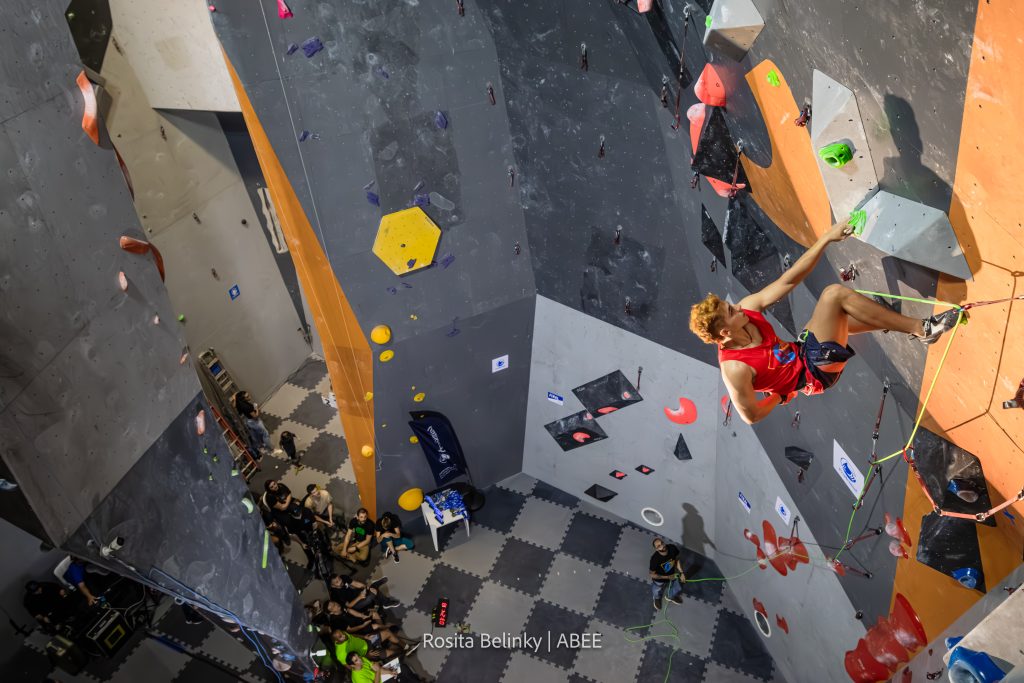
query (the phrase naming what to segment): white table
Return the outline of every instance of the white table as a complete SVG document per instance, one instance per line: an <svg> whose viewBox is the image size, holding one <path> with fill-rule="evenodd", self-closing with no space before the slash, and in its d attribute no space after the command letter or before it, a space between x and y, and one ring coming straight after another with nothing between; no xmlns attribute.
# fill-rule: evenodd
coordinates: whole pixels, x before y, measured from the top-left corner
<svg viewBox="0 0 1024 683"><path fill-rule="evenodd" d="M438 521L431 506L426 501L421 504L421 511L425 521L430 531L435 551L439 552L438 543L438 529L442 527L463 520L468 538L470 536L469 521L465 515L459 514L455 514L450 510L442 510L443 516L443 521Z"/></svg>

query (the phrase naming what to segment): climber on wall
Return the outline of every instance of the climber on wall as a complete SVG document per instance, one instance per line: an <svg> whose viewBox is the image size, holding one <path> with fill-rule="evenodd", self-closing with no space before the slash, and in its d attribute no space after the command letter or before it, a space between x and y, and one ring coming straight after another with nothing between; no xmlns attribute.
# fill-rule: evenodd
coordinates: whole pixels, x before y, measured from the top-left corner
<svg viewBox="0 0 1024 683"><path fill-rule="evenodd" d="M795 343L780 340L761 312L786 296L811 273L829 243L845 240L854 230L846 221L834 226L818 239L779 279L735 304L729 304L712 293L691 308L690 330L708 344L717 344L721 373L732 401L742 419L749 424L763 420L776 406L786 404L800 392L810 395L821 393L837 382L847 362L856 353L846 344L848 335L879 330L902 331L925 344L931 344L956 325L960 314L966 318L966 311L956 308L922 320L904 316L842 285L832 284L825 288L806 327ZM769 394L759 399L756 392Z"/></svg>

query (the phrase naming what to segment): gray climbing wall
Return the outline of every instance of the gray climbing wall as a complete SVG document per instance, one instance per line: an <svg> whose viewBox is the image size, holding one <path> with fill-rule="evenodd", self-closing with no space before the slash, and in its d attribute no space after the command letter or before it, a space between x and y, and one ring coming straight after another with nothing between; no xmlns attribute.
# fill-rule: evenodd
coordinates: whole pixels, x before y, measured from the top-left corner
<svg viewBox="0 0 1024 683"><path fill-rule="evenodd" d="M755 550L741 534L751 519L737 501L738 490L768 519L778 497L801 517L801 537L825 547L843 543L853 497L831 464L837 443L864 471L884 380L893 383L878 448L885 455L901 445L912 425L926 349L898 334L854 338L857 355L839 386L822 397L800 400L755 427L722 426L713 350L687 332L688 307L710 290L737 301L778 276L803 251L747 197L728 205L702 181L692 190L686 110L697 100L688 86L709 60L717 66L729 100L724 123L754 164L770 166L773 152L766 126L744 76L756 63L772 58L800 101L811 96L812 71L821 70L855 92L880 188L941 210L948 210L964 90L976 3L898 1L868 13L853 3L754 1L765 27L740 62L701 45L707 2L685 23L682 1L658 2L643 16L616 2L525 3L508 0L467 0L464 18L449 4L403 2L317 7L282 22L271 4L224 0L211 18L364 329L386 322L396 331L396 360L374 368L380 445L379 500L427 477L402 425L415 387L453 420L477 472L519 466L579 496L594 483L618 495L598 505L642 524L639 508L664 506L665 532L687 537L680 507L688 498L720 551L713 554L729 572L747 569ZM790 622L792 635L773 634L769 646L791 680L841 680L841 652L854 645L866 623L888 613L896 562L881 537L848 550L851 565L872 572L871 580L804 564L787 578L756 570L731 584L742 605L756 597ZM790 339L806 324L818 295L853 262L861 274L855 286L914 296L933 295L938 274L853 241L830 247L818 270L769 317ZM437 256L454 255L454 262L397 280L368 252L381 214L409 206L416 191L443 195L425 209L443 231ZM620 369L631 383L642 364L641 400L595 420L591 430L572 389ZM903 509L906 470L890 465L856 522L856 531ZM700 418L678 430L665 419L663 404L691 393ZM480 360L507 352L522 376L489 378ZM566 426L569 447L574 433L589 430L591 443L563 450L554 437ZM815 455L801 481L786 448ZM315 35L325 47L307 59L299 45ZM488 424L491 440L462 434L476 422ZM684 89L675 107L680 53L685 58ZM678 434L683 434L691 460L675 458ZM436 110L443 110L450 125L442 134L434 124ZM505 408L500 421L491 423L498 397ZM380 196L380 208L366 201L367 190ZM926 315L927 309L903 306L908 315ZM564 397L561 406L547 400L548 391ZM634 470L640 463L655 468L648 476ZM620 481L608 476L613 467L628 475ZM304 130L321 134L299 142Z"/></svg>
<svg viewBox="0 0 1024 683"><path fill-rule="evenodd" d="M641 513L646 506L657 510L665 522L657 531L670 538L682 538L684 527L703 527L706 538L715 538L714 487L716 445L714 433L723 416L717 397L718 372L712 367L539 295L537 305L523 467L524 471L635 523L646 526ZM640 366L640 385L638 393L643 400L603 415L590 410L608 438L564 451L544 426L586 408L572 390L619 370L635 390ZM607 504L583 494L594 483L617 494ZM680 413L680 398L693 402L693 409L682 412L681 423L673 423L666 415L666 409ZM690 460L678 460L674 452L680 435L688 447ZM701 538L689 538L691 548L711 555L711 547L700 547ZM619 480L610 475L616 469L627 476ZM654 470L649 475L636 470L642 465ZM621 397L621 392L605 398Z"/></svg>
<svg viewBox="0 0 1024 683"><path fill-rule="evenodd" d="M0 457L0 475L17 482L17 491L0 493L5 517L23 528L88 559L97 559L97 549L119 534L128 540L115 561L100 561L115 571L194 599L197 593L299 653L307 646L301 604L276 553L262 569L263 531L261 521L241 507L244 483L231 475L227 448L209 414L203 439L194 433L199 384L191 362L179 363L184 340L152 258L121 251L117 241L122 234L144 238L113 151L94 145L81 129L83 102L74 78L82 70L63 16L65 2L11 2L3 29L0 163L5 172L0 187L0 361ZM127 291L119 287L119 272L127 276ZM186 590L166 576L190 586Z"/></svg>

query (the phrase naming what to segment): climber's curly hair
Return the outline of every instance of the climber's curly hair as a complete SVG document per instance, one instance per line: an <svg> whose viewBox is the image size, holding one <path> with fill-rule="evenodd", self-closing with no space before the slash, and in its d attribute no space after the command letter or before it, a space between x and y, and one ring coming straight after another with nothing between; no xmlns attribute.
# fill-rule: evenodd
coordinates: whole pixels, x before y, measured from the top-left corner
<svg viewBox="0 0 1024 683"><path fill-rule="evenodd" d="M718 344L721 327L721 307L724 302L717 295L709 293L703 300L691 307L689 329L704 342L710 344Z"/></svg>

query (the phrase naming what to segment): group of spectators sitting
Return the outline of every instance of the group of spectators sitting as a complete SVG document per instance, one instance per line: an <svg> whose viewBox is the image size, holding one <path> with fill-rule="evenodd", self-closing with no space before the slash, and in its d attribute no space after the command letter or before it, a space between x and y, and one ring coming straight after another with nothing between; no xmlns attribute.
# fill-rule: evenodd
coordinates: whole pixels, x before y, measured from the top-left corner
<svg viewBox="0 0 1024 683"><path fill-rule="evenodd" d="M307 487L306 495L300 500L294 496L288 486L277 480L268 480L260 497L260 507L267 527L275 544L281 552L296 538L306 554L309 569L328 571L321 578L327 581L329 595L326 601L317 600L306 607L324 645L333 650L335 660L351 677L353 683L374 683L394 672L387 664L407 655L420 646L418 642L406 640L398 634L397 625L388 621L385 611L401 604L381 594L380 588L388 581L385 577L368 583L359 582L350 574L333 573L333 560L337 559L353 572L370 565L372 548L379 547L383 557L400 563L400 554L414 548L413 540L404 536L399 516L385 511L376 522L371 518L367 509L361 507L345 525L340 510L337 519L334 504L328 491L313 484Z"/></svg>

